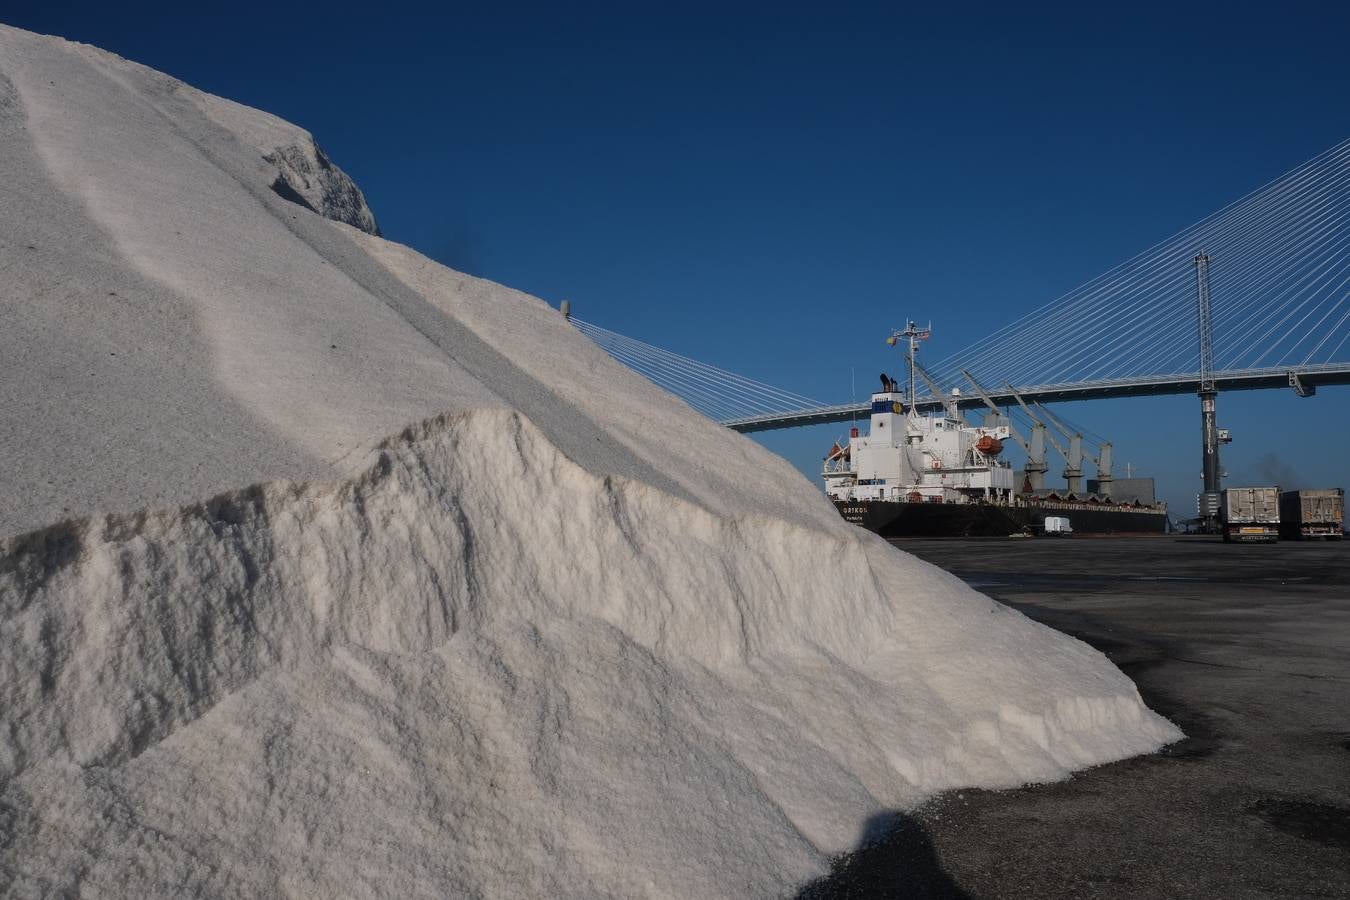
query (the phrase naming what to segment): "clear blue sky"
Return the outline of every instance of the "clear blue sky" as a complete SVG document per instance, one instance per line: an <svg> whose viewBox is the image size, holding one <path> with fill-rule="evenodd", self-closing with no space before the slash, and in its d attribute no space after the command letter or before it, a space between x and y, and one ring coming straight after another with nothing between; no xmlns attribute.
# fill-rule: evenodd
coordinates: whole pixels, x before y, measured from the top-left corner
<svg viewBox="0 0 1350 900"><path fill-rule="evenodd" d="M0 13L6 23L95 44L304 126L363 187L387 235L453 266L556 301L570 297L579 316L607 327L822 400L847 400L851 365L869 390L876 371L901 367L882 339L908 316L934 322L929 358L937 359L1134 254L1350 135L1350 8L1347 4L981 5L671 4L445 4L418 10L401 5L230 4L213 11L195 5L10 0ZM1350 484L1350 388L1299 401L1286 391L1222 396L1220 419L1236 436L1225 458L1231 481L1265 481L1271 464L1289 467L1309 486ZM1177 516L1191 515L1198 483L1198 401L1181 397L1077 405L1064 411L1115 441L1117 461L1156 475ZM813 474L837 427L769 434L764 442Z"/></svg>

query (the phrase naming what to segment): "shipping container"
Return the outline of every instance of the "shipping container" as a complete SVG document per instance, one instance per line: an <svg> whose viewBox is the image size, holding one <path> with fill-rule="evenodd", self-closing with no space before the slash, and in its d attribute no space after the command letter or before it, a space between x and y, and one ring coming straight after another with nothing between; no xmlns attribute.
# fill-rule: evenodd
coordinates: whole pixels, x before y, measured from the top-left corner
<svg viewBox="0 0 1350 900"><path fill-rule="evenodd" d="M1343 536L1344 518L1344 489L1337 488L1289 491L1280 494L1281 537L1287 539L1339 539Z"/></svg>
<svg viewBox="0 0 1350 900"><path fill-rule="evenodd" d="M1221 515L1224 541L1273 542L1278 540L1280 523L1280 493L1278 487L1242 487L1224 489L1221 498Z"/></svg>

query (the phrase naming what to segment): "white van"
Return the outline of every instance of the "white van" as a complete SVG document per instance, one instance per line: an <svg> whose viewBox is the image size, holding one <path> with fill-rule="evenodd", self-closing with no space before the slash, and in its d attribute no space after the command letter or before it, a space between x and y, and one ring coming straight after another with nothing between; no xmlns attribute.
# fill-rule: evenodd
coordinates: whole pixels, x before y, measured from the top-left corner
<svg viewBox="0 0 1350 900"><path fill-rule="evenodd" d="M1073 532L1069 518L1060 516L1047 516L1044 520L1044 534L1048 536L1071 536Z"/></svg>

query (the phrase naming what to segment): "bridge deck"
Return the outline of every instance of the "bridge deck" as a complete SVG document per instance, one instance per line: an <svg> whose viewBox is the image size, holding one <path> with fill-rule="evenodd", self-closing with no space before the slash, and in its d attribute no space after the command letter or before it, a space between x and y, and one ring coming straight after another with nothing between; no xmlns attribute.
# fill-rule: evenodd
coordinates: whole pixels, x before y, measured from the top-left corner
<svg viewBox="0 0 1350 900"><path fill-rule="evenodd" d="M1197 393L1199 388L1199 373L1019 387L1015 390L1025 401L1056 402L1138 396ZM1221 391L1285 388L1291 387L1291 374L1295 374L1306 389L1322 385L1350 384L1350 362L1312 366L1257 369L1216 373L1216 387ZM843 422L870 416L870 402L862 404L850 403L810 408L759 416L723 420L721 424L740 432L747 433L810 425ZM999 405L1016 403L1011 392L1005 388L987 391L992 400ZM958 400L959 408L975 408L985 405L976 393L962 395ZM942 401L930 396L919 400L917 406L922 411L936 411L942 407Z"/></svg>

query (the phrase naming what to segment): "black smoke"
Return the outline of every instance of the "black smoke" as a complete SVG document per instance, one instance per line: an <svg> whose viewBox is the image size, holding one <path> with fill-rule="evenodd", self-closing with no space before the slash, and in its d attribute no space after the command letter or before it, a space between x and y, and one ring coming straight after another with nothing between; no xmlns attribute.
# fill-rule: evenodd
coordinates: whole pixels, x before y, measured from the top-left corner
<svg viewBox="0 0 1350 900"><path fill-rule="evenodd" d="M1301 479L1295 468L1287 463L1277 453L1267 452L1257 462L1257 470L1264 484L1277 485L1284 490L1296 490L1303 487Z"/></svg>

